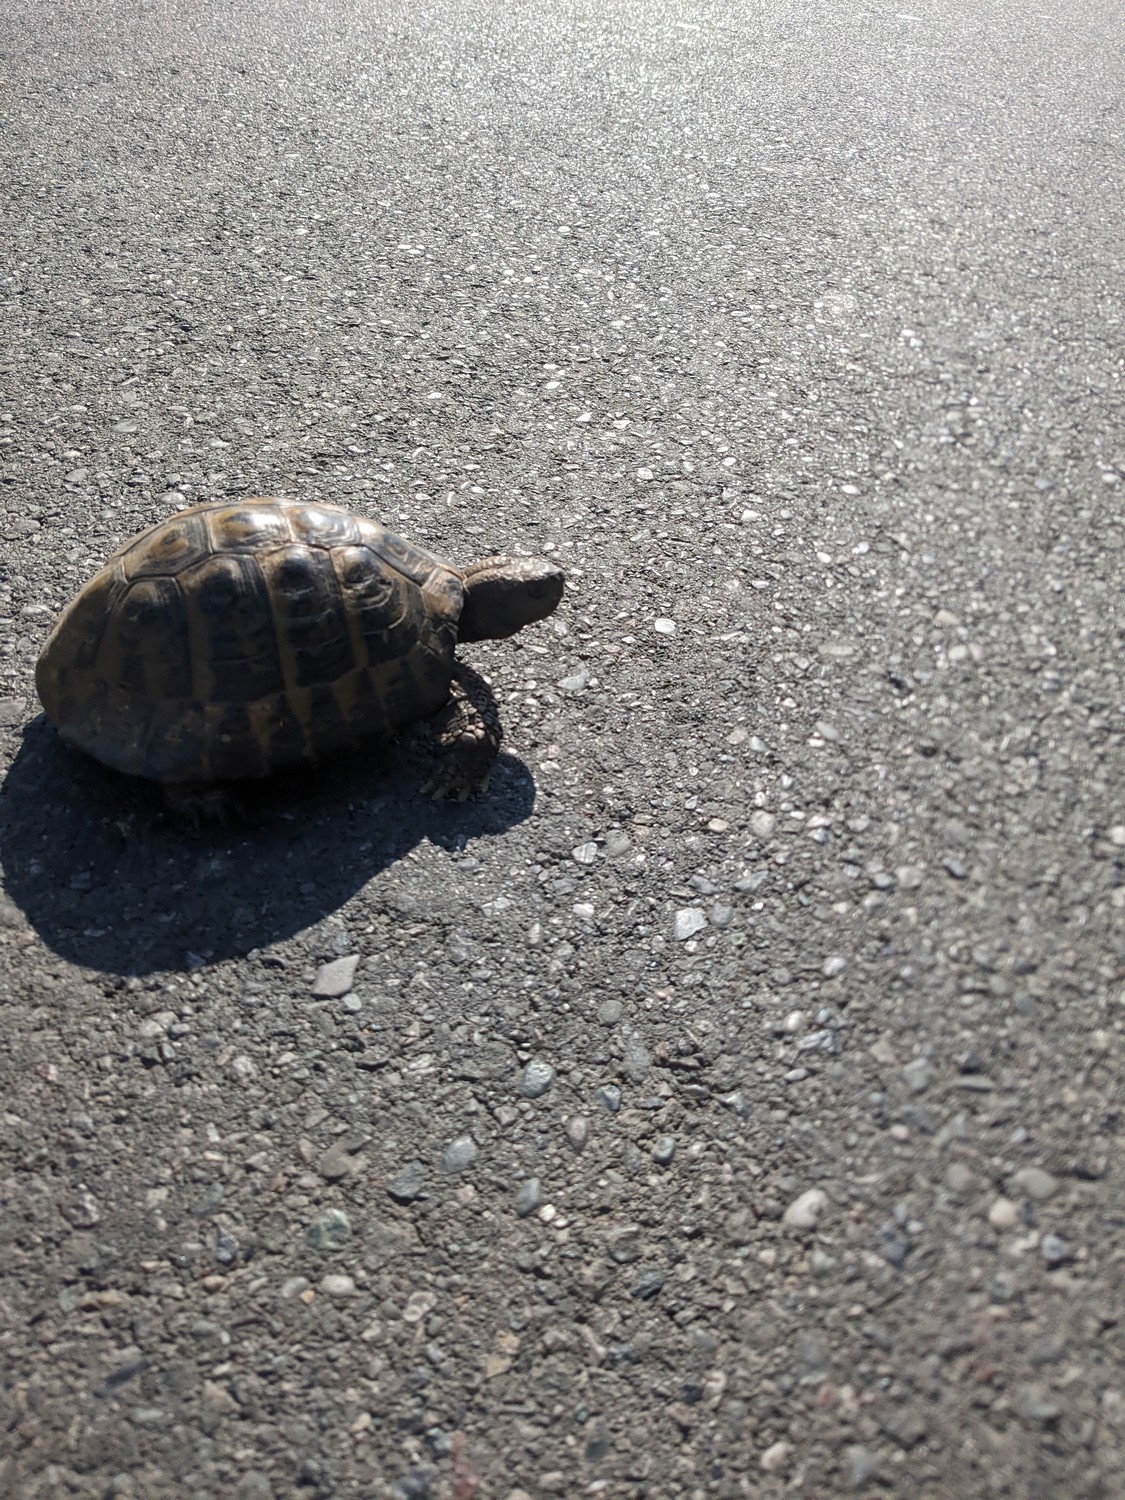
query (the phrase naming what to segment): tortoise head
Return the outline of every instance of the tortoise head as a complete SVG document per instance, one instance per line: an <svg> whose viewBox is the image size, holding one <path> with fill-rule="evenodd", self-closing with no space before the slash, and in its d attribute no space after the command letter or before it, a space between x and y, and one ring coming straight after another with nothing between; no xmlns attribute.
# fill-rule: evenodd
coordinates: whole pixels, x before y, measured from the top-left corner
<svg viewBox="0 0 1125 1500"><path fill-rule="evenodd" d="M544 559L497 557L484 559L467 567L461 574L465 589L465 599L458 626L458 641L465 642L508 637L527 625L546 618L555 610L563 595L564 573L555 564Z"/></svg>

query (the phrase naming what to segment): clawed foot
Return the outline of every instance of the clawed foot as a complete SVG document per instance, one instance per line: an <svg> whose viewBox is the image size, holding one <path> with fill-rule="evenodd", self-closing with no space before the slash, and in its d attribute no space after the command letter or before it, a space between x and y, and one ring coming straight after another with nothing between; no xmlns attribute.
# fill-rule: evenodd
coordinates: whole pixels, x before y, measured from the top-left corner
<svg viewBox="0 0 1125 1500"><path fill-rule="evenodd" d="M489 787L491 764L483 768L468 765L454 756L449 756L437 765L430 776L420 789L422 795L429 796L435 801L447 801L466 802L473 793L486 793Z"/></svg>

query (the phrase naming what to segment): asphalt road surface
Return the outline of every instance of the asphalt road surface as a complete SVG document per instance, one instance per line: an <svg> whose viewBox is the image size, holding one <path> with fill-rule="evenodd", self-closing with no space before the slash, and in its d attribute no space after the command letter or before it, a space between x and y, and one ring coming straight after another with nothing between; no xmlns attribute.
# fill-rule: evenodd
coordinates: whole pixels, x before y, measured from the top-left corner
<svg viewBox="0 0 1125 1500"><path fill-rule="evenodd" d="M1115 1497L1125 1495L1122 886L1122 13L1111 3L567 0L3 1L4 265L1 516L0 1497L511 1499L526 1497ZM36 712L33 663L55 613L116 543L187 502L258 493L324 498L370 514L459 563L504 548L551 555L570 580L560 613L511 641L465 650L501 700L507 748L487 796L450 810L417 796L431 760L425 727L361 758L255 790L250 825L191 837L164 819L156 792L66 752Z"/></svg>

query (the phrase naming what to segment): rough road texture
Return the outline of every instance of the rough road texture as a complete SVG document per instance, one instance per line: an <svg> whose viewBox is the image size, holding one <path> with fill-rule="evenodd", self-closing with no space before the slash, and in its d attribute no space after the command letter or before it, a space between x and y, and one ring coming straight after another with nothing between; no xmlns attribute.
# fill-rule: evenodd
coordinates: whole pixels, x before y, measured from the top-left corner
<svg viewBox="0 0 1125 1500"><path fill-rule="evenodd" d="M766 4L497 0L265 3L8 0L4 8L5 288L0 697L3 748L0 1074L0 1495L15 1497L422 1497L890 1495L1107 1499L1125 1494L1122 1152L1122 794L1121 16L1114 6ZM457 560L512 546L559 557L572 583L559 617L513 641L469 652L501 697L510 751L483 801L450 812L415 798L430 761L424 736L255 796L255 824L192 842L164 823L149 791L65 754L34 714L32 664L54 612L117 541L187 501L258 492L322 497L369 513Z"/></svg>

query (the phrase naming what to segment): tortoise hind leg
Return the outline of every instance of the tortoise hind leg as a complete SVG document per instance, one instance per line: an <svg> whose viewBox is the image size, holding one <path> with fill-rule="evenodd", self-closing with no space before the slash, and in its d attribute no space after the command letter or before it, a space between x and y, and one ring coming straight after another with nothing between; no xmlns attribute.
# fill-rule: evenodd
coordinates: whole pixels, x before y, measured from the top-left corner
<svg viewBox="0 0 1125 1500"><path fill-rule="evenodd" d="M169 820L193 834L198 834L204 826L217 824L224 829L233 822L249 823L249 817L244 805L231 788L213 784L189 783L177 783L162 785L164 809Z"/></svg>
<svg viewBox="0 0 1125 1500"><path fill-rule="evenodd" d="M439 761L421 791L435 800L454 799L464 802L473 791L483 792L487 790L492 767L499 752L502 736L498 707L488 682L465 664L456 663L448 702L432 721L437 736Z"/></svg>

